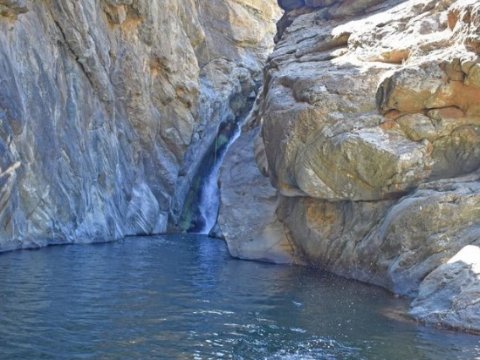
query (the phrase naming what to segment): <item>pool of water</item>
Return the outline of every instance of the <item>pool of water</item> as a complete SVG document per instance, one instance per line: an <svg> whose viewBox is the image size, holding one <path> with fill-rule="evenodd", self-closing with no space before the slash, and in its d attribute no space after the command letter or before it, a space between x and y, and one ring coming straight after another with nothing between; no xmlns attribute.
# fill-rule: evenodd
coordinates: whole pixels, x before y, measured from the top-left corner
<svg viewBox="0 0 480 360"><path fill-rule="evenodd" d="M131 238L115 243L95 245L52 247L36 251L19 251L0 255L0 359L391 359L480 359L480 337L433 329L402 321L397 321L386 315L404 310L406 303L377 288L301 267L280 266L235 260L229 257L223 242L199 236L167 236L144 238Z"/></svg>

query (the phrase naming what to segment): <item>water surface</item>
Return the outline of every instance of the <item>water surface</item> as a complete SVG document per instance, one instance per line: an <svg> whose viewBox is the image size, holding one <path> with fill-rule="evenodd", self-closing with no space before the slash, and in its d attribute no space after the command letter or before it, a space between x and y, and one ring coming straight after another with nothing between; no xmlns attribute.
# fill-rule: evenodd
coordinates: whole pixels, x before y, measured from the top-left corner
<svg viewBox="0 0 480 360"><path fill-rule="evenodd" d="M111 244L51 247L37 251L19 251L0 255L0 359L390 359L480 359L480 337L438 330L392 319L384 314L404 309L405 303L380 289L300 267L279 266L230 259L223 242L199 236L165 236L167 237L133 238Z"/></svg>

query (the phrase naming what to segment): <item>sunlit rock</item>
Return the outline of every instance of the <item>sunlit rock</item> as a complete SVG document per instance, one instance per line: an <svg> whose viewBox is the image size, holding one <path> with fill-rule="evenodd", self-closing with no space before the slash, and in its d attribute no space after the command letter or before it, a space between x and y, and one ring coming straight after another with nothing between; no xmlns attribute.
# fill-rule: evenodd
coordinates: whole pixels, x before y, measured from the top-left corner
<svg viewBox="0 0 480 360"><path fill-rule="evenodd" d="M466 246L446 263L440 266L427 276L420 285L419 294L412 304L411 314L425 323L437 324L456 329L460 328L479 333L480 329L480 248L476 245Z"/></svg>
<svg viewBox="0 0 480 360"><path fill-rule="evenodd" d="M255 162L252 144L257 132L253 130L242 135L230 149L223 166L220 185L221 189L221 204L218 222L225 238L231 255L239 258L266 261L277 263L295 263L295 255L283 225L277 218L274 212L277 204L276 191L270 184L268 178L261 176Z"/></svg>
<svg viewBox="0 0 480 360"><path fill-rule="evenodd" d="M439 279L448 277L450 273L442 267L462 248L478 244L480 211L480 131L478 69L480 64L478 34L480 30L478 1L469 0L425 1L279 1L286 11L279 23L275 49L265 67L265 86L257 119L261 127L261 140L256 141L257 163L278 193L276 206L265 219L276 218L283 224L298 261L348 277L380 285L397 293L420 299L415 303L413 314L422 320L465 329L478 329L478 310L473 300L477 290L473 275L454 275L447 294L436 288ZM459 296L458 305L449 305L443 300L451 295ZM229 227L245 225L241 217L233 220ZM440 316L421 310L439 308ZM261 202L254 200L250 206L255 208ZM459 295L464 287L467 295ZM450 307L453 316L446 315Z"/></svg>

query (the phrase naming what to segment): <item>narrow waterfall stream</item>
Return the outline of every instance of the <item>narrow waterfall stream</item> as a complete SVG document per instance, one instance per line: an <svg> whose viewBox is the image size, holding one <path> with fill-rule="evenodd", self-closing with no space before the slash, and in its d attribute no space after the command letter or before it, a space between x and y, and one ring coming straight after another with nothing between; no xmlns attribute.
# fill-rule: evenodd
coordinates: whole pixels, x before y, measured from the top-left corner
<svg viewBox="0 0 480 360"><path fill-rule="evenodd" d="M226 141L225 143L220 145L221 149L214 151L217 155L214 162L213 168L209 176L204 181L201 188L201 194L198 206L200 214L203 219L203 228L198 231L199 234L207 235L211 232L215 225L217 220L220 202L219 197L218 179L222 163L229 148L238 138L241 132L239 124L232 124L233 130L228 132L227 136L220 134L220 130L214 143Z"/></svg>
<svg viewBox="0 0 480 360"><path fill-rule="evenodd" d="M211 232L216 223L219 209L219 198L218 179L221 166L228 149L239 136L241 132L240 128L243 121L235 119L228 119L219 124L216 137L205 153L202 160L199 165L196 175L192 183L182 215L180 228L184 232L207 235Z"/></svg>
<svg viewBox="0 0 480 360"><path fill-rule="evenodd" d="M226 154L229 148L239 136L241 132L240 127L238 123L222 123L219 128L218 134L214 143L215 146L214 151L215 155L212 169L210 174L204 180L201 186L198 208L202 219L201 223L203 227L198 229L198 234L208 235L215 226L219 209L219 197L218 180L220 169Z"/></svg>

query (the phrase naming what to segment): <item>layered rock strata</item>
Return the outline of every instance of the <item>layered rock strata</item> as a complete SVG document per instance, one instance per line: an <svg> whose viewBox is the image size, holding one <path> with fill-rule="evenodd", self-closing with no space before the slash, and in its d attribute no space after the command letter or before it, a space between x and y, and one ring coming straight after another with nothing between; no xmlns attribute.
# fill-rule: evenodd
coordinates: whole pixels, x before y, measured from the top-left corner
<svg viewBox="0 0 480 360"><path fill-rule="evenodd" d="M265 173L277 194L270 202L276 202L263 224L257 224L257 234L274 222L282 225L290 247L280 246L258 256L249 251L234 254L240 257L303 262L341 275L379 285L399 294L416 298L411 313L421 320L451 327L480 331L478 316L471 316L478 308L478 255L465 262L465 253L475 254L480 244L480 82L480 5L474 0L410 1L321 1L285 0L279 2L287 11L279 22L276 47L269 59L264 74L265 82L257 122L261 123L261 154L258 168L251 170L259 180ZM232 219L227 227L243 227L242 220L231 215L235 211L227 206L221 208L221 217ZM229 184L232 162L228 155L221 183ZM222 186L222 200L227 204L235 190ZM226 236L229 246L241 250L237 236ZM249 193L247 200L254 209L263 204ZM244 156L245 168L252 169L253 156Z"/></svg>
<svg viewBox="0 0 480 360"><path fill-rule="evenodd" d="M279 9L274 1L230 0L226 1L164 0L50 0L44 1L0 0L0 251L62 243L106 241L129 235L164 232L175 208L181 207L186 190L177 190L197 158L193 156L208 146L221 119L236 111L245 96L252 98L266 54L270 51Z"/></svg>

